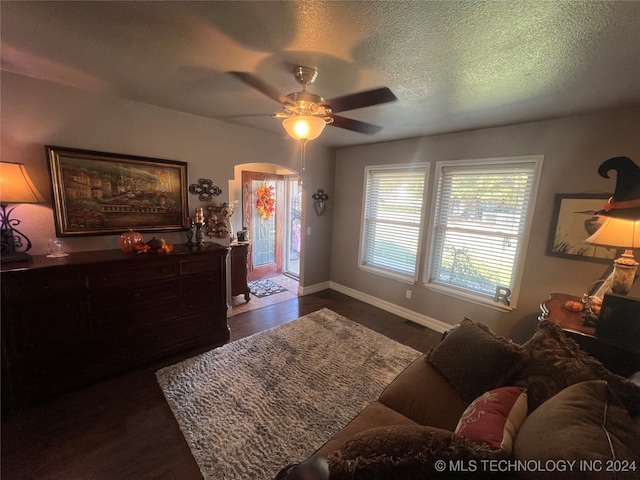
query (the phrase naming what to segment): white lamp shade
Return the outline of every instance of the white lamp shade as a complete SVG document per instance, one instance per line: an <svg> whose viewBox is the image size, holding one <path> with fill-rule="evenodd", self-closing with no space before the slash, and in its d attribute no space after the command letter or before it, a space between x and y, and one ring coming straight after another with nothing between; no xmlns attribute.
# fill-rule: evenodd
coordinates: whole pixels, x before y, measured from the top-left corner
<svg viewBox="0 0 640 480"><path fill-rule="evenodd" d="M308 140L312 140L318 137L322 132L326 124L325 120L316 116L294 116L283 120L282 124L287 133L293 138L299 140L305 139Z"/></svg>
<svg viewBox="0 0 640 480"><path fill-rule="evenodd" d="M44 198L40 194L31 180L23 164L16 163L0 162L0 203L3 205L18 203L39 203L44 202Z"/></svg>
<svg viewBox="0 0 640 480"><path fill-rule="evenodd" d="M615 247L628 249L640 247L640 220L631 220L614 217L607 217L605 221L599 229L592 235L585 240L586 243L611 247Z"/></svg>

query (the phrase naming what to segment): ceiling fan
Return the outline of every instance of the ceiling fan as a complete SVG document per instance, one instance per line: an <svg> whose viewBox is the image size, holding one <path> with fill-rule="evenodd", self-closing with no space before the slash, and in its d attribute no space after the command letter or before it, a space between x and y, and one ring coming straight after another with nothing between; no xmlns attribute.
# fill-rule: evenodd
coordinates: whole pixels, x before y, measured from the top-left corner
<svg viewBox="0 0 640 480"><path fill-rule="evenodd" d="M397 97L386 87L379 88L347 95L327 100L318 95L308 91L307 87L315 81L319 72L314 68L297 65L293 69L294 78L303 86L301 91L291 93L283 96L275 89L250 73L234 71L229 72L243 82L272 99L282 104L283 110L272 115L275 118L282 118L284 128L293 138L311 140L317 137L327 124L340 128L370 135L379 132L383 127L337 115L335 113L396 101Z"/></svg>

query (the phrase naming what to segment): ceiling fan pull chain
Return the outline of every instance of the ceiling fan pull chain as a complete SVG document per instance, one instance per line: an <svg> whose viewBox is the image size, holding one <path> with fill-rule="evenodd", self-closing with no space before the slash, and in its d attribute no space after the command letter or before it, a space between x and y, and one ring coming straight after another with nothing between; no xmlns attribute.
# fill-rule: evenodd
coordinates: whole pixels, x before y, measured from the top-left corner
<svg viewBox="0 0 640 480"><path fill-rule="evenodd" d="M301 186L304 186L304 180L306 165L306 144L308 140L306 139L302 139L300 140L301 150Z"/></svg>

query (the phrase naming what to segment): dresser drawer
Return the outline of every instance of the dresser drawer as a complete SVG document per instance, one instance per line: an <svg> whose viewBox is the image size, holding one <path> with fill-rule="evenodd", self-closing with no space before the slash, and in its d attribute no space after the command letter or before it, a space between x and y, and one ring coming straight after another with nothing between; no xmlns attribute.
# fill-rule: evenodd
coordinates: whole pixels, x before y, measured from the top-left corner
<svg viewBox="0 0 640 480"><path fill-rule="evenodd" d="M9 274L4 274L2 277L3 302L11 302L31 304L40 302L45 299L59 296L70 297L82 297L84 289L83 277L74 272L62 271L53 271L51 272L40 272L36 275L31 272L20 272Z"/></svg>
<svg viewBox="0 0 640 480"><path fill-rule="evenodd" d="M216 257L204 257L196 259L180 262L180 274L183 275L206 272L218 272L222 268L220 258Z"/></svg>
<svg viewBox="0 0 640 480"><path fill-rule="evenodd" d="M160 301L147 305L139 305L103 311L94 315L91 324L91 330L92 336L96 338L109 337L132 333L159 324L171 322L179 319L180 315L179 305L176 298L165 298Z"/></svg>
<svg viewBox="0 0 640 480"><path fill-rule="evenodd" d="M38 357L27 357L12 364L9 369L11 373L7 379L3 379L3 388L7 388L14 398L29 402L38 399L44 399L83 385L98 378L126 370L134 361L135 347L135 340L131 337L110 341L88 341L54 355L46 355Z"/></svg>
<svg viewBox="0 0 640 480"><path fill-rule="evenodd" d="M178 321L156 326L147 330L139 336L139 342L141 354L146 357L158 356L167 351L175 351L178 345L200 339L206 343L206 337L212 335L213 331L212 325L206 315L199 316L183 318Z"/></svg>
<svg viewBox="0 0 640 480"><path fill-rule="evenodd" d="M93 272L88 275L88 285L91 290L109 289L116 289L133 284L149 282L155 282L160 279L173 277L177 275L176 262L168 263L163 262L159 264L137 266L131 265L121 265L117 268L108 269L98 272Z"/></svg>
<svg viewBox="0 0 640 480"><path fill-rule="evenodd" d="M227 294L219 276L211 275L195 275L181 278L180 287L182 315L188 315L216 307L226 307L226 298L221 296Z"/></svg>
<svg viewBox="0 0 640 480"><path fill-rule="evenodd" d="M116 290L97 290L92 291L90 300L92 311L97 312L116 309L122 311L138 306L164 302L169 299L177 301L177 294L178 288L176 279L169 279L167 280L157 281L140 284L136 284Z"/></svg>

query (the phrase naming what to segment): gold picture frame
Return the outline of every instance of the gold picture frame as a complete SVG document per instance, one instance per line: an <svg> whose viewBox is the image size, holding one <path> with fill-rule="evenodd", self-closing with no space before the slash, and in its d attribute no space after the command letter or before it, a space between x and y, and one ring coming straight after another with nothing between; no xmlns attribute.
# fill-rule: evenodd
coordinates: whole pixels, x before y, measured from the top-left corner
<svg viewBox="0 0 640 480"><path fill-rule="evenodd" d="M45 149L52 181L55 224L57 236L79 236L116 234L132 229L143 232L164 231L181 231L187 228L188 207L187 192L187 162L76 149L46 145Z"/></svg>

